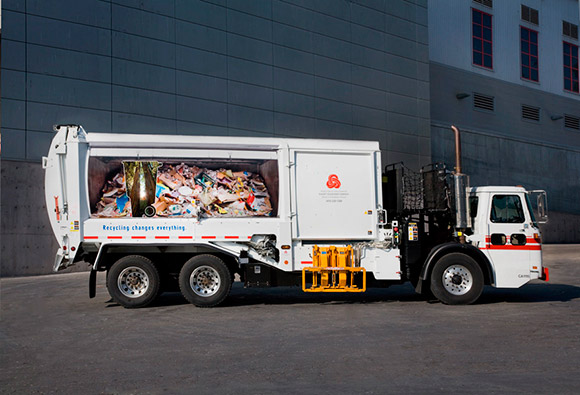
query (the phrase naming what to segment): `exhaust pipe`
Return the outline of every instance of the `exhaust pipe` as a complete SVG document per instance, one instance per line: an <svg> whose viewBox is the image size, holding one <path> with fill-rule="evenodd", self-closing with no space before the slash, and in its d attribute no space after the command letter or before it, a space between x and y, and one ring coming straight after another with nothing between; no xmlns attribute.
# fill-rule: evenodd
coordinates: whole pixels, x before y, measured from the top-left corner
<svg viewBox="0 0 580 395"><path fill-rule="evenodd" d="M466 190L469 186L469 180L468 176L462 173L461 160L461 150L460 131L456 126L452 125L451 128L453 130L455 137L455 162L456 160L455 172L453 176L454 181L455 209L455 221L456 219L455 227L458 232L460 242L465 244L465 237L463 233L466 229L470 227L470 219L467 213L467 195Z"/></svg>

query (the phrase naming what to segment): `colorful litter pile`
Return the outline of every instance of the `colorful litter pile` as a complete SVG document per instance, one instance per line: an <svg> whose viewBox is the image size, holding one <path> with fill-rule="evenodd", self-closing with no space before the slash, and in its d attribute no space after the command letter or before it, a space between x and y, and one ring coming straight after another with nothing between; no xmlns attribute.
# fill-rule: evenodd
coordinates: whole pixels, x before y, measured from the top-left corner
<svg viewBox="0 0 580 395"><path fill-rule="evenodd" d="M259 174L244 171L236 172L226 169L213 170L205 168L200 168L182 163L176 166L165 164L158 170L154 208L158 217L232 217L265 216L271 215L272 209L269 193L263 180ZM91 216L99 218L107 218L131 216L131 204L127 195L123 172L119 172L110 180L104 186L100 200L97 204L97 212Z"/></svg>

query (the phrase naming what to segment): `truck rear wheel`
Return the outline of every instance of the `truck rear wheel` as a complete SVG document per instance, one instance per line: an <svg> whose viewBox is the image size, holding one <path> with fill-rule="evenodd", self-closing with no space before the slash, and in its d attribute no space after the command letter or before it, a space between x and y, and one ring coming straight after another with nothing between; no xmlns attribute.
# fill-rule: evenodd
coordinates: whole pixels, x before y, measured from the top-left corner
<svg viewBox="0 0 580 395"><path fill-rule="evenodd" d="M110 295L114 301L126 308L134 308L143 307L151 303L158 296L160 285L160 279L158 271L151 260L142 256L136 255L132 255L123 257L113 264L107 275L107 287Z"/></svg>
<svg viewBox="0 0 580 395"><path fill-rule="evenodd" d="M476 261L469 256L461 253L451 253L440 258L434 266L431 276L431 290L433 294L437 299L446 304L453 305L470 304L476 301L482 293L484 283L482 270Z"/></svg>
<svg viewBox="0 0 580 395"><path fill-rule="evenodd" d="M179 275L179 283L180 289L184 297L191 303L199 307L213 307L223 302L228 295L232 285L232 276L227 266L221 259L216 256L207 254L195 256L187 261L182 268Z"/></svg>

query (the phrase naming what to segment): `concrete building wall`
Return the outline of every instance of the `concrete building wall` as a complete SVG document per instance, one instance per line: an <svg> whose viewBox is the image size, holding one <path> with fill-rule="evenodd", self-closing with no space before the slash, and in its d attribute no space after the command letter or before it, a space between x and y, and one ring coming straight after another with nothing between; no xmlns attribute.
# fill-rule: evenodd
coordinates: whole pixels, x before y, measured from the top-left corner
<svg viewBox="0 0 580 395"><path fill-rule="evenodd" d="M580 95L563 90L562 40L575 41L562 35L562 20L578 24L579 7L577 0L560 0L551 2L539 1L506 2L494 1L492 10L475 2L434 1L429 3L430 65L432 134L432 156L434 161L444 161L450 165L454 160L453 136L449 128L453 123L462 130L463 170L471 176L471 185L522 185L529 189L545 189L548 193L549 208L552 213L549 223L543 227L545 242L580 242L580 134L580 130L565 126L564 115L580 118ZM521 19L520 8L521 4L538 9L540 22L535 28L539 33L539 82L530 82L520 78L519 26L528 26ZM494 70L487 70L472 64L471 29L471 7L493 14L494 44ZM494 107L492 111L476 108L474 98L475 93L493 97ZM539 120L523 119L522 106L529 106L539 109Z"/></svg>
<svg viewBox="0 0 580 395"><path fill-rule="evenodd" d="M53 135L52 124L77 123L90 132L183 134L231 136L276 136L379 140L385 164L403 160L415 169L431 160L428 41L426 0L320 1L298 0L175 0L171 1L135 0L63 0L56 2L40 0L3 0L2 5L2 195L2 275L49 273L55 247L48 241L52 236L44 223L41 157L46 154ZM13 200L15 186L29 194L24 198Z"/></svg>

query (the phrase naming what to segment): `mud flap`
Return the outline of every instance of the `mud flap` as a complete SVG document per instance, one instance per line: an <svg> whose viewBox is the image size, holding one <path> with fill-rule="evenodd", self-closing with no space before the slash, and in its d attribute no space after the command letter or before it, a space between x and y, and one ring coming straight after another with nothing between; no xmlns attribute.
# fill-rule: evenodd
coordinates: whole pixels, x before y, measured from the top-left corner
<svg viewBox="0 0 580 395"><path fill-rule="evenodd" d="M89 282L89 298L94 298L96 295L96 284L97 274L97 270L91 269L90 273Z"/></svg>
<svg viewBox="0 0 580 395"><path fill-rule="evenodd" d="M56 272L65 268L66 268L66 265L61 265L63 261L65 255L63 249L61 248L59 248L56 254L54 263L53 270Z"/></svg>

